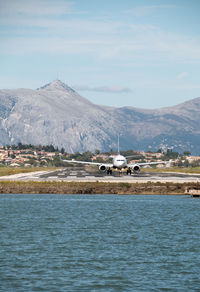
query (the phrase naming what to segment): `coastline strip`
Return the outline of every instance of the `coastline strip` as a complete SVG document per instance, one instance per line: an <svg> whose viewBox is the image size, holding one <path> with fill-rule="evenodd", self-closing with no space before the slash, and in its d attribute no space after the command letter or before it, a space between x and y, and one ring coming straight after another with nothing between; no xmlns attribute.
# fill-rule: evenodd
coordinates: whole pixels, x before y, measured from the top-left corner
<svg viewBox="0 0 200 292"><path fill-rule="evenodd" d="M119 194L124 195L131 194L135 195L136 194L141 195L139 194L172 195L188 195L188 190L193 189L197 186L195 182L176 183L162 182L137 182L133 183L121 182L85 182L45 181L5 181L0 181L0 194Z"/></svg>

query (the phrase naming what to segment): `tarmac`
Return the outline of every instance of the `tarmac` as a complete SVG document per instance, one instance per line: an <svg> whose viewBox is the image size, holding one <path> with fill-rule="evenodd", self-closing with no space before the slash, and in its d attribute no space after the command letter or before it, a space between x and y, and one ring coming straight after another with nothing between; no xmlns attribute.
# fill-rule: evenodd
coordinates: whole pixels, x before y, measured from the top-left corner
<svg viewBox="0 0 200 292"><path fill-rule="evenodd" d="M110 182L117 183L121 182L134 183L161 182L166 183L166 182L175 183L200 182L200 174L193 174L179 173L167 172L163 173L141 172L137 174L126 175L125 173L121 174L119 172L115 172L114 171L112 175L108 175L104 173L94 172L90 172L82 169L78 170L70 170L67 168L62 170L52 171L42 171L26 173L22 173L13 175L5 176L0 177L0 181L53 181L57 182L61 181L68 182Z"/></svg>

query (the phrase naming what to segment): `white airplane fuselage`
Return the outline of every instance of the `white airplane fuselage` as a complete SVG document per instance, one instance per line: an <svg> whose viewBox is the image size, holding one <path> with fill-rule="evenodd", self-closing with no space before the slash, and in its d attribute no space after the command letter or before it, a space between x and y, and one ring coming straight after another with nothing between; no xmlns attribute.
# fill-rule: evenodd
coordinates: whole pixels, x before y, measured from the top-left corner
<svg viewBox="0 0 200 292"><path fill-rule="evenodd" d="M122 168L126 168L127 166L127 159L123 156L119 154L113 158L113 168L122 169Z"/></svg>

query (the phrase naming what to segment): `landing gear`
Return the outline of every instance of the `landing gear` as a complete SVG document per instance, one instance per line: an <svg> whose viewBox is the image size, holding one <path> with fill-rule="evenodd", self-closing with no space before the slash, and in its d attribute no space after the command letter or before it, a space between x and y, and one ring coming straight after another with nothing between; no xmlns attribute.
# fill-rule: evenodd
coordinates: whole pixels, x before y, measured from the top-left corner
<svg viewBox="0 0 200 292"><path fill-rule="evenodd" d="M107 170L107 175L112 175L112 171L109 167Z"/></svg>
<svg viewBox="0 0 200 292"><path fill-rule="evenodd" d="M129 175L130 174L131 176L131 169L129 167L127 170L127 175Z"/></svg>

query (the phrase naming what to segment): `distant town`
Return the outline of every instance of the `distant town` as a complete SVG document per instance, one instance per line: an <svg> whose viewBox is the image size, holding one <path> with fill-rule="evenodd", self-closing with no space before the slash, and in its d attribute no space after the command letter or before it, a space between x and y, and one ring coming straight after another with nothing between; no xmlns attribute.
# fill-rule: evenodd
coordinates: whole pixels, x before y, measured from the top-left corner
<svg viewBox="0 0 200 292"><path fill-rule="evenodd" d="M63 162L63 159L86 161L105 162L111 161L112 157L117 154L111 149L110 151L101 153L98 149L93 153L89 151L82 153L77 152L72 154L66 153L64 148L59 149L52 145L40 146L42 145L37 146L29 144L18 143L18 145L8 145L0 147L0 166L21 167L50 167L52 166L57 167L66 166L66 162ZM165 152L160 149L156 152L140 152L132 150L122 151L121 150L121 154L125 156L130 156L129 161L140 162L146 162L161 161L166 160L170 163L166 165L167 167L171 166L184 167L195 167L200 166L200 156L192 156L190 152L186 151L182 154L177 152L173 152L171 149L167 149ZM159 164L155 167L165 167L161 164Z"/></svg>

